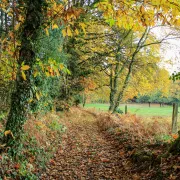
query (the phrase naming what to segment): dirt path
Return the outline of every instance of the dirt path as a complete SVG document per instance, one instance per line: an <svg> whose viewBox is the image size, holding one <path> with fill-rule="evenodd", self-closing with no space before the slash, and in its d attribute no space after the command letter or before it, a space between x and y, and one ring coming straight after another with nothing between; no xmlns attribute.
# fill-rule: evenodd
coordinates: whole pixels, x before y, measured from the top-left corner
<svg viewBox="0 0 180 180"><path fill-rule="evenodd" d="M71 180L92 180L96 179L100 180L111 179L134 179L129 171L130 162L126 161L124 158L122 149L117 150L117 148L114 143L110 140L108 136L99 131L96 120L96 117L92 114L86 112L78 113L74 112L74 117L67 117L66 124L67 128L67 133L63 137L62 143L54 157L50 162L47 168L46 173L42 175L41 179L45 180L50 179L55 179L62 180L60 179Z"/></svg>

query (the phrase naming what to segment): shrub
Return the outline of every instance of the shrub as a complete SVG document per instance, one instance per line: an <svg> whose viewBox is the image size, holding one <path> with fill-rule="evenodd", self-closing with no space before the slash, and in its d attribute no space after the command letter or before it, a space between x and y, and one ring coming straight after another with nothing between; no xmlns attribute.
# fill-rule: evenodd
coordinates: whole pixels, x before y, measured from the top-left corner
<svg viewBox="0 0 180 180"><path fill-rule="evenodd" d="M123 114L123 112L119 107L116 111L116 113Z"/></svg>

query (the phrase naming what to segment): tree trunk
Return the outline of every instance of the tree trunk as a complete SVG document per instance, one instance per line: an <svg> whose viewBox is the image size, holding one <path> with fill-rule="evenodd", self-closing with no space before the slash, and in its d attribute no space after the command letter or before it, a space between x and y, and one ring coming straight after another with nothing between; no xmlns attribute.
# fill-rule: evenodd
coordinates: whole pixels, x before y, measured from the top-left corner
<svg viewBox="0 0 180 180"><path fill-rule="evenodd" d="M109 111L113 111L112 110L114 106L114 94L115 96L113 81L113 66L111 63L110 67L111 65L110 69L111 67L110 81L110 97L109 101L110 105L109 107Z"/></svg>
<svg viewBox="0 0 180 180"><path fill-rule="evenodd" d="M149 31L149 27L146 27L145 31L144 32L137 45L136 49L133 54L129 65L128 68L128 72L124 81L123 86L121 90L118 95L117 99L116 99L113 111L114 114L116 112L120 102L122 100L124 92L128 84L130 77L133 67L135 59L135 57L142 47L146 40L148 36Z"/></svg>
<svg viewBox="0 0 180 180"><path fill-rule="evenodd" d="M20 37L21 43L19 54L19 58L17 62L18 64L18 68L16 82L16 89L11 98L11 107L6 125L6 129L4 130L10 130L15 138L14 140L11 138L6 138L5 136L5 140L9 146L10 145L11 145L20 137L23 126L27 118L27 114L29 109L29 106L28 101L31 96L32 92L31 92L33 84L32 68L35 63L35 53L34 46L35 42L36 42L41 30L41 26L43 22L44 17L46 17L46 1L44 0L26 0L25 3L24 7L26 7L26 11L25 20L23 24L22 23L22 28L20 33ZM22 76L21 68L22 64L27 65L31 68L30 69L25 71L24 72L26 76L26 81Z"/></svg>
<svg viewBox="0 0 180 180"><path fill-rule="evenodd" d="M125 114L127 114L127 105L125 105Z"/></svg>
<svg viewBox="0 0 180 180"><path fill-rule="evenodd" d="M129 81L130 75L131 72L129 71L128 75L127 75L123 85L122 89L119 93L116 101L115 104L113 111L114 114L116 112L120 102L122 100L124 92L127 86Z"/></svg>
<svg viewBox="0 0 180 180"><path fill-rule="evenodd" d="M115 69L115 73L114 71L115 75L113 79L113 72L112 74L113 69L112 68L114 67L111 67L110 82L110 105L109 110L110 112L113 111L115 104L115 97L117 94L118 82L118 78L119 76L123 71L124 70L127 63L128 62L124 62L121 68L120 67L120 71L119 68L120 64L118 63L117 62ZM119 61L121 60L119 59L118 59Z"/></svg>
<svg viewBox="0 0 180 180"><path fill-rule="evenodd" d="M83 107L85 107L86 101L86 96L84 92L83 93Z"/></svg>
<svg viewBox="0 0 180 180"><path fill-rule="evenodd" d="M177 127L178 111L178 104L177 103L173 103L173 108L172 121L172 133L175 133L176 134L178 130Z"/></svg>
<svg viewBox="0 0 180 180"><path fill-rule="evenodd" d="M178 110L178 105L177 103L173 103L173 110L172 125L172 133L177 133L177 126ZM178 133L179 137L173 142L169 150L169 153L176 154L180 154L180 131L178 131Z"/></svg>

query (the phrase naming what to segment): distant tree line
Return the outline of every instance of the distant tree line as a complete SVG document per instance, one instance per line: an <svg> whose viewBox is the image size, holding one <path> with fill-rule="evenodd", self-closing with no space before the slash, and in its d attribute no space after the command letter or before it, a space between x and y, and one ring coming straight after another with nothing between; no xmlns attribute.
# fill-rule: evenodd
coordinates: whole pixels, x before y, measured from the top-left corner
<svg viewBox="0 0 180 180"><path fill-rule="evenodd" d="M170 96L167 97L163 96L162 92L158 91L159 92L156 92L152 94L148 94L140 95L140 94L136 97L135 97L129 101L132 101L130 102L143 103L149 103L149 105L152 103L159 103L161 107L162 106L165 104L168 105L172 105L174 103L180 103L180 98L176 97Z"/></svg>

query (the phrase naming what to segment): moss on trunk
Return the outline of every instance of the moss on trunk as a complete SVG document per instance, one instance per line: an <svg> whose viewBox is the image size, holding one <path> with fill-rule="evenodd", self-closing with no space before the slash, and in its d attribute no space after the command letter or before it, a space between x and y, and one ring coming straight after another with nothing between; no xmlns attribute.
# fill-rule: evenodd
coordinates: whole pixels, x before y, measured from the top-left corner
<svg viewBox="0 0 180 180"><path fill-rule="evenodd" d="M18 68L16 82L16 89L11 98L11 107L8 118L5 131L10 130L11 130L15 138L13 141L11 138L5 138L5 141L9 144L7 145L12 145L20 136L24 124L27 118L27 114L29 109L29 105L28 101L31 96L32 92L31 92L34 82L33 84L32 68L35 63L35 55L36 51L34 48L34 46L41 31L42 24L43 24L47 6L45 0L26 0L24 5L22 6L26 7L25 13L25 20L21 28L20 33L20 38L21 44L19 54L18 64ZM22 76L21 69L22 64L27 65L31 68L30 69L25 71L26 79L25 81Z"/></svg>

